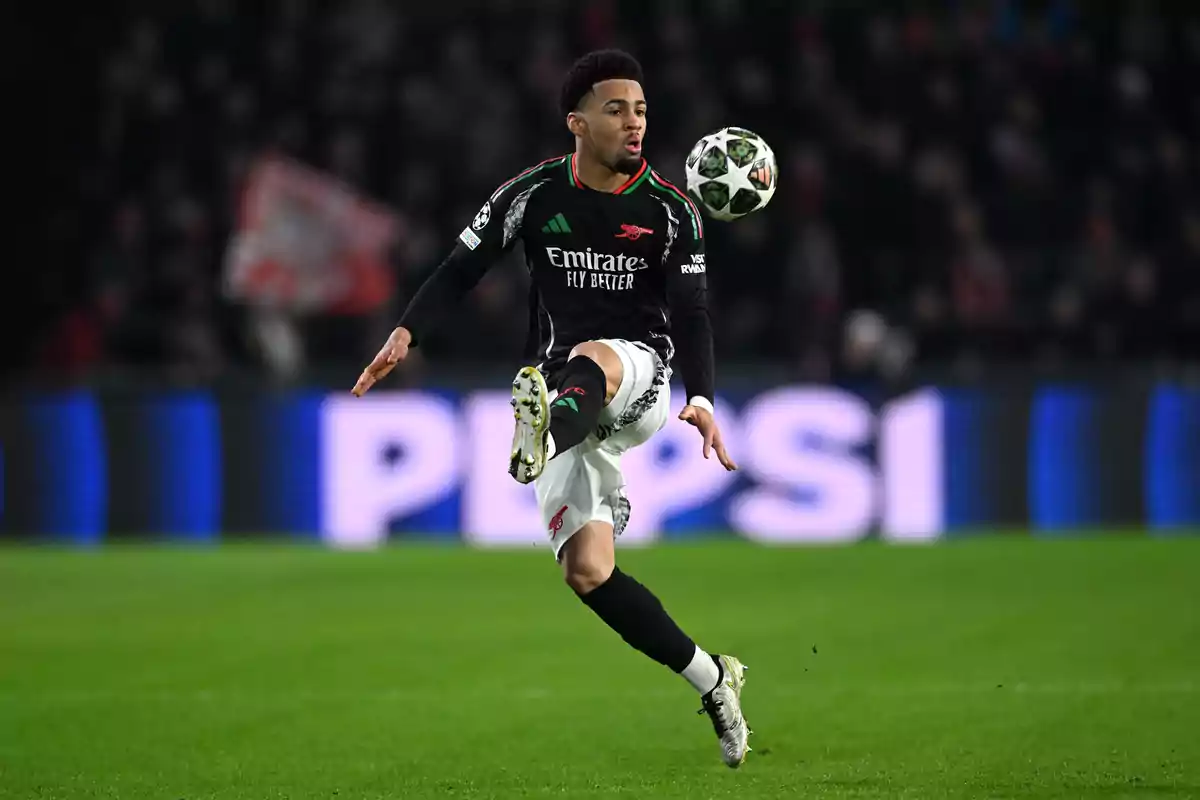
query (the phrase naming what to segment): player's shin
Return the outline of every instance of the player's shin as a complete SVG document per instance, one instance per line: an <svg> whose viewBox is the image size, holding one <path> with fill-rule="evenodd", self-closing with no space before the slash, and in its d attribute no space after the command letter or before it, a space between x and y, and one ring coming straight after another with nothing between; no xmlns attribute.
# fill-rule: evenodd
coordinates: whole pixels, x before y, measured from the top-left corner
<svg viewBox="0 0 1200 800"><path fill-rule="evenodd" d="M709 692L720 681L720 671L713 657L697 646L677 625L654 594L637 580L615 567L608 579L585 593L577 592L583 602L628 644L652 659L680 674L701 694Z"/></svg>
<svg viewBox="0 0 1200 800"><path fill-rule="evenodd" d="M580 443L596 428L604 403L607 379L603 370L597 362L586 356L576 356L568 361L562 372L558 393L550 409L550 458Z"/></svg>

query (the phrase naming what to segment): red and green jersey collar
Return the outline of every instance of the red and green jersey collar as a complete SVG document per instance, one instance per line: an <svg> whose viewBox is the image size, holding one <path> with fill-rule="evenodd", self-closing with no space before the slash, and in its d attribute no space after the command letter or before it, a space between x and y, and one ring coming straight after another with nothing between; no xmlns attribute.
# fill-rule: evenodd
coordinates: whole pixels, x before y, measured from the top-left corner
<svg viewBox="0 0 1200 800"><path fill-rule="evenodd" d="M639 169L623 184L611 193L621 195L630 194L638 188L649 176L651 172L647 162L643 157ZM574 187L582 189L587 188L579 178L576 162L576 155L572 154L568 161L568 169L570 182Z"/></svg>

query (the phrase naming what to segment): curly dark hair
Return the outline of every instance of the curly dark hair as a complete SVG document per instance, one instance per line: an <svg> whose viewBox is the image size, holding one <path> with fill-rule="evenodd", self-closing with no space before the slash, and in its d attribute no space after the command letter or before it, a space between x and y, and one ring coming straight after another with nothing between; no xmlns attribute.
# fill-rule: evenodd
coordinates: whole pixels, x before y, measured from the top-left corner
<svg viewBox="0 0 1200 800"><path fill-rule="evenodd" d="M605 80L616 79L628 79L643 83L643 73L640 63L631 55L623 51L614 49L592 51L578 59L567 73L562 86L560 97L560 110L564 116L578 109L582 100L593 88L594 84Z"/></svg>

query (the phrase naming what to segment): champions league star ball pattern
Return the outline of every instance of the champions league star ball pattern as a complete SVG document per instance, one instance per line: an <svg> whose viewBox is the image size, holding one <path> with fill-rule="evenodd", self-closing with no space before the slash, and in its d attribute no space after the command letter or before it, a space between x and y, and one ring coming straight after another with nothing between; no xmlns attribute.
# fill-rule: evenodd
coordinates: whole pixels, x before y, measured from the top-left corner
<svg viewBox="0 0 1200 800"><path fill-rule="evenodd" d="M713 218L722 221L732 221L763 208L769 203L777 187L777 164L772 150L761 137L744 128L728 127L703 137L694 146L685 163L688 194Z"/></svg>

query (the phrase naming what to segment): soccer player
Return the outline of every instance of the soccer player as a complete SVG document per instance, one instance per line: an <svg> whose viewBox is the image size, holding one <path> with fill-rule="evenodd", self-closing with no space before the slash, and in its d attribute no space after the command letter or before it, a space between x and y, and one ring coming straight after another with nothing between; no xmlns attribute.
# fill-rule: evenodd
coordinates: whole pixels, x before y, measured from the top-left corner
<svg viewBox="0 0 1200 800"><path fill-rule="evenodd" d="M500 185L461 232L453 250L415 294L393 333L358 379L352 393L359 396L388 374L502 255L521 241L531 278L530 339L538 363L519 369L512 388L515 426L509 471L519 483L533 483L550 544L568 583L581 600L631 646L684 677L696 690L719 738L724 763L735 768L745 761L750 731L740 708L745 666L730 655L709 655L680 629L651 591L615 565L615 545L631 513L619 464L622 453L647 441L667 423L673 365L681 369L688 402L678 418L698 428L706 460L713 452L724 469L735 470L714 417L713 340L706 299L706 272L703 220L691 200L652 169L642 156L647 110L640 64L625 52L604 49L584 56L567 73L560 96L561 111L576 143L573 153L541 161Z"/></svg>

